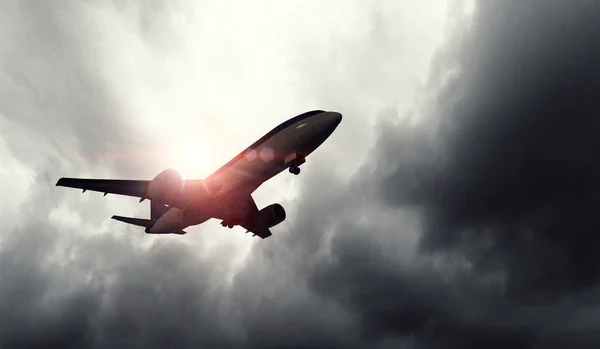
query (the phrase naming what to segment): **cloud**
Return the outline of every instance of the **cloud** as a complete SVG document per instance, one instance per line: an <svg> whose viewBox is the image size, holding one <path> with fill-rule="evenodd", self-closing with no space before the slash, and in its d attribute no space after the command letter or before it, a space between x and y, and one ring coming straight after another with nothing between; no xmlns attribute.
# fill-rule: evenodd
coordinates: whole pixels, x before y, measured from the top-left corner
<svg viewBox="0 0 600 349"><path fill-rule="evenodd" d="M408 199L426 209L427 221L423 246L434 251L469 247L473 243L490 243L476 260L480 266L498 262L509 270L508 289L520 296L570 292L595 284L598 264L592 251L597 242L592 233L596 228L593 212L597 201L595 186L598 166L593 155L599 146L592 132L596 125L595 115L600 107L592 95L600 83L597 60L600 51L591 43L600 36L600 29L591 15L598 5L585 1L571 7L558 2L539 11L535 0L516 4L479 4L473 25L460 56L461 74L447 88L461 93L450 104L436 106L444 116L436 135L435 146L444 150L419 152L429 157L407 156L408 166L400 159L383 184L387 202L397 204ZM415 172L428 173L415 182ZM388 157L395 151L393 147L382 152ZM429 145L418 144L412 148L425 147Z"/></svg>
<svg viewBox="0 0 600 349"><path fill-rule="evenodd" d="M425 32L442 12L431 13L383 2L363 12L358 4L347 5L328 37L314 34L324 29L310 21L291 16L311 29L304 40L294 31L286 42L313 49L314 56L287 54L297 59L295 67L306 73L292 95L278 92L290 106L307 100L344 112L344 122L298 179L298 196L283 203L290 214L271 239L249 244L234 232L221 241L209 225L186 237L149 237L132 227L112 225L106 218L116 210L143 211L147 208L106 197L99 201L90 196L76 196L52 186L62 175L135 176L150 173L147 155L124 154L122 149L141 149L149 144L143 137L171 108L186 115L189 95L141 106L176 87L177 78L160 80L163 76L184 76L172 67L186 60L173 59L158 73L160 57L178 57L191 47L185 36L188 3L120 6L78 5L60 1L32 7L28 2L7 2L0 14L7 38L1 42L0 105L2 192L10 185L17 209L0 212L4 229L0 236L0 345L7 348L54 347L218 347L471 348L596 347L598 248L595 230L597 160L595 91L600 87L598 42L600 29L594 16L600 10L594 1L530 1L478 2L471 17L465 17L459 5L447 7L447 41L426 70L432 48L442 41L438 31ZM135 65L110 50L110 42L132 54ZM275 53L266 48L260 56L247 58L259 69L270 70L258 61ZM223 42L233 46L239 38L229 32ZM240 77L243 85L257 82L252 74ZM160 149L163 138L154 138L150 149ZM256 122L257 133L270 120L266 117ZM244 102L243 87L230 90ZM269 27L288 17L274 15ZM252 98L270 93L257 88ZM354 19L354 33L343 29ZM418 38L404 27L425 33ZM220 11L212 6L203 18ZM209 57L238 51L230 48ZM290 67L277 65L277 75ZM289 72L283 80L303 75ZM224 81L235 78L234 68ZM232 13L232 23L243 17ZM163 137L173 131L165 125ZM267 46L279 42L274 35ZM239 111L239 105L222 113Z"/></svg>
<svg viewBox="0 0 600 349"><path fill-rule="evenodd" d="M339 232L340 248L331 250L332 261L318 277L318 288L350 309L362 320L364 330L379 330L389 336L415 334L422 345L434 347L569 347L571 342L586 348L598 344L581 320L596 312L597 298L588 295L591 304L584 308L565 305L578 300L581 291L596 288L599 263L595 252L598 248L596 210L598 203L596 180L599 167L595 157L599 144L594 132L597 127L596 115L600 107L593 94L600 86L600 51L595 43L600 37L600 27L593 14L600 10L596 3L583 1L575 3L525 1L521 2L478 2L468 29L462 30L434 62L428 88L434 92L423 107L412 112L420 114L417 123L387 118L381 122L377 145L371 155L372 164L364 167L365 181L377 187L383 206L418 212L422 223L420 247L425 256L453 263L458 271L446 284L440 275L430 276L432 268L405 273L398 263L382 260L382 246L370 243L371 228L345 236L356 227L350 226ZM561 320L566 320L570 329L556 329ZM402 226L388 228L398 233Z"/></svg>

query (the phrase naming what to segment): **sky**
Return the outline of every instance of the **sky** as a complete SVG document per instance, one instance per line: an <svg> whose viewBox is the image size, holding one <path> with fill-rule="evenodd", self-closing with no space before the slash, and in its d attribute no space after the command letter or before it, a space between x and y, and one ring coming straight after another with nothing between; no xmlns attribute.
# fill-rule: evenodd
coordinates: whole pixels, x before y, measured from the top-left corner
<svg viewBox="0 0 600 349"><path fill-rule="evenodd" d="M600 342L597 325L600 320L600 226L596 217L600 206L599 116L600 66L600 2L589 0L441 1L375 0L206 1L176 0L129 1L0 1L0 343L1 348L167 348L597 348ZM298 177L283 172L253 194L260 207L279 201L289 216L265 241L244 234L242 228L224 229L215 220L189 229L186 236L148 236L140 229L108 219L114 214L144 218L150 212L146 201L54 187L59 177L150 179L166 168L175 168L186 178L205 177L279 123L310 109L341 111L345 118L332 136L309 158Z"/></svg>

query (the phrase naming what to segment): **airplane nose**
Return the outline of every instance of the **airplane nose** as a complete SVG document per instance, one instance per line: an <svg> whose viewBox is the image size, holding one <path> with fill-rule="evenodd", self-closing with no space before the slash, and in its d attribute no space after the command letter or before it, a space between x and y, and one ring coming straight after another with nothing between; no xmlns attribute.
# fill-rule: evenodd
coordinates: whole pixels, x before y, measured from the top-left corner
<svg viewBox="0 0 600 349"><path fill-rule="evenodd" d="M342 118L341 114L337 112L328 112L324 117L322 125L323 125L323 131L326 138L334 132L337 127L341 122Z"/></svg>
<svg viewBox="0 0 600 349"><path fill-rule="evenodd" d="M342 120L342 116L340 113L336 112L329 112L327 116L327 122L330 126L331 127L335 129L341 122Z"/></svg>
<svg viewBox="0 0 600 349"><path fill-rule="evenodd" d="M339 125L340 124L342 120L342 116L341 113L333 113L334 115L334 121L336 125Z"/></svg>

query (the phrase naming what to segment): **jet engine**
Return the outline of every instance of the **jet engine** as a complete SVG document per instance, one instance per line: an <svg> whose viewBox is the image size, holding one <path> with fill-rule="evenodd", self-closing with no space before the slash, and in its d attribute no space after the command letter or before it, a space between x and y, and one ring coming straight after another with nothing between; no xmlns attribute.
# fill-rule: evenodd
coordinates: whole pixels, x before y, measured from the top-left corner
<svg viewBox="0 0 600 349"><path fill-rule="evenodd" d="M264 227L270 228L284 221L286 217L286 213L284 209L281 205L276 203L268 206L259 211L255 217L254 222L253 222L255 226Z"/></svg>
<svg viewBox="0 0 600 349"><path fill-rule="evenodd" d="M172 203L177 200L183 189L183 181L180 174L176 171L172 169L166 169L156 176L150 183L148 189L148 196L151 200L166 204Z"/></svg>

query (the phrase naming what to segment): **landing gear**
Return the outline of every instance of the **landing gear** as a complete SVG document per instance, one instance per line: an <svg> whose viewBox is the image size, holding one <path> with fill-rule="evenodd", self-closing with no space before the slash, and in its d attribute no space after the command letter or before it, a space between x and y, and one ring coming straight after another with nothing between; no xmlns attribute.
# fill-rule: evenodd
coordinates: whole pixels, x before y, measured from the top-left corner
<svg viewBox="0 0 600 349"><path fill-rule="evenodd" d="M285 165L289 165L289 172L295 175L297 175L301 172L299 166L306 162L305 157L301 154L294 152L285 158L284 163Z"/></svg>
<svg viewBox="0 0 600 349"><path fill-rule="evenodd" d="M235 224L230 222L222 221L221 224L223 227L229 227L227 228L232 229L235 225Z"/></svg>
<svg viewBox="0 0 600 349"><path fill-rule="evenodd" d="M231 229L234 226L229 223L225 221L222 221L221 224L223 227L227 227Z"/></svg>

